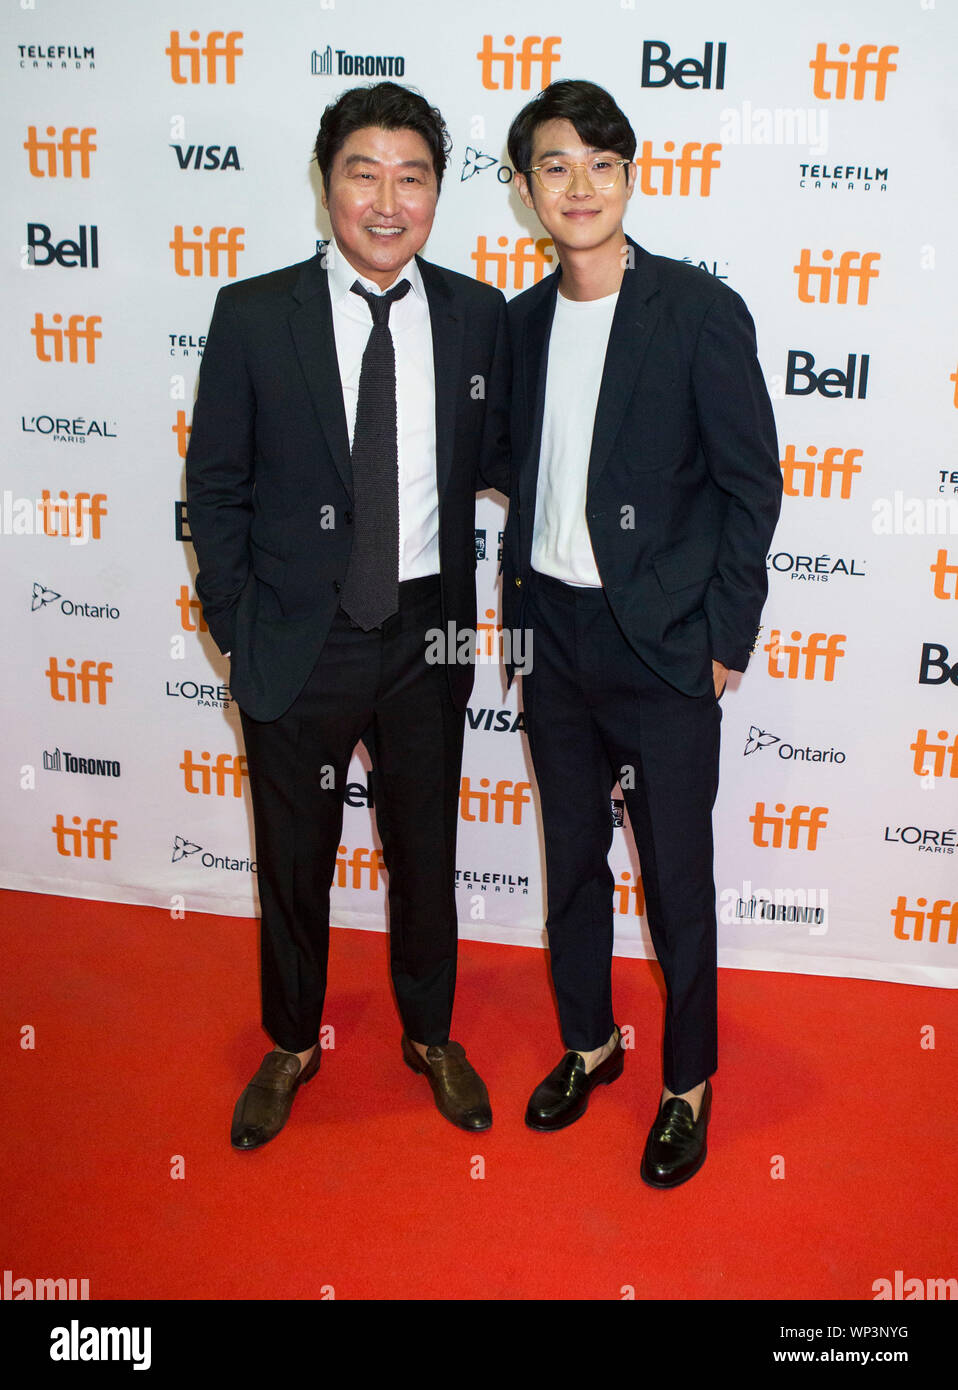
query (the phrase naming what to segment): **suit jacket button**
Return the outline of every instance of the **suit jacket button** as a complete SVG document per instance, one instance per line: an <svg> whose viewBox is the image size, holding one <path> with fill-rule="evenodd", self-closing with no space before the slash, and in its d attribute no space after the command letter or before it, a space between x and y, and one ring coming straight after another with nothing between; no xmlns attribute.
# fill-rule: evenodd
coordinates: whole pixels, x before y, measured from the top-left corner
<svg viewBox="0 0 958 1390"><path fill-rule="evenodd" d="M336 593L341 592L342 584L338 581L333 580L333 588Z"/></svg>
<svg viewBox="0 0 958 1390"><path fill-rule="evenodd" d="M521 587L522 583L521 577L515 577L515 583L516 587Z"/></svg>

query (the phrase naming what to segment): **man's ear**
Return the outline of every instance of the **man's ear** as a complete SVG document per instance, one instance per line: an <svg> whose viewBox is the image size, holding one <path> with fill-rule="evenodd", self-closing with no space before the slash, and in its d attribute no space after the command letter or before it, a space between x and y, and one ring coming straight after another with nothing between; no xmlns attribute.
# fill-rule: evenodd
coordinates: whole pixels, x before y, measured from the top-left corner
<svg viewBox="0 0 958 1390"><path fill-rule="evenodd" d="M533 197L529 185L529 181L526 175L517 171L514 176L514 182L521 200L528 209L535 211L535 207Z"/></svg>
<svg viewBox="0 0 958 1390"><path fill-rule="evenodd" d="M631 198L634 192L637 179L637 169L634 162L630 162L625 168L627 183L627 198Z"/></svg>
<svg viewBox="0 0 958 1390"><path fill-rule="evenodd" d="M328 203L325 180L322 181L321 201L323 208L328 210Z"/></svg>

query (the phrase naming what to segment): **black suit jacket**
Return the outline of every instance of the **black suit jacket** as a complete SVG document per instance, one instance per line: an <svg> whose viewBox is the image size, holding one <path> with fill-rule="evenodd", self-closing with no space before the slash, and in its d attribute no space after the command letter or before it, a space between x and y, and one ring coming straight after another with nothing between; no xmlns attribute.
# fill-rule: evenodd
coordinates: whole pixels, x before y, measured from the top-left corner
<svg viewBox="0 0 958 1390"><path fill-rule="evenodd" d="M186 464L188 521L199 565L196 587L211 634L222 652L231 651L230 691L243 710L257 720L278 719L301 690L320 653L336 610L352 547L352 483L347 424L338 367L327 274L318 255L303 263L224 287L218 294L203 356ZM487 486L508 490L508 403L510 368L505 300L498 290L417 258L429 304L435 371L441 586L444 622L475 629L475 492ZM475 671L471 665L449 665L452 698L461 709L467 702Z"/></svg>
<svg viewBox="0 0 958 1390"><path fill-rule="evenodd" d="M685 694L700 695L710 687L712 658L735 670L744 670L754 643L767 590L766 557L780 509L782 483L772 409L757 357L753 322L741 297L715 278L683 263L648 253L630 239L635 264L625 272L613 320L598 400L588 473L586 516L595 559L610 605L629 643L655 672ZM509 629L523 626L524 585L530 571L549 340L561 270L511 301L509 311L514 367L512 419L513 481L503 554L503 622Z"/></svg>

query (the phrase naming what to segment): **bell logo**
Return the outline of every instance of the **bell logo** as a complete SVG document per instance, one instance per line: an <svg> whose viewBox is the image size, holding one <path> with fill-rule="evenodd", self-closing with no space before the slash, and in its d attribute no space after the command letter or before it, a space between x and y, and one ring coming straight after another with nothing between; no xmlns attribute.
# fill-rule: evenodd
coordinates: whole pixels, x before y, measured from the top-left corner
<svg viewBox="0 0 958 1390"><path fill-rule="evenodd" d="M193 236L199 240L185 240L183 226L175 226L169 247L174 252L174 270L179 277L204 276L203 261L203 251L208 254L208 276L217 277L221 274L220 263L221 253L225 252L228 279L237 276L237 255L246 248L240 239L246 228L218 226L211 228L207 240L203 242L203 226L193 226Z"/></svg>
<svg viewBox="0 0 958 1390"><path fill-rule="evenodd" d="M825 100L845 100L847 96L848 73L850 68L854 75L853 100L859 101L865 99L868 74L874 74L874 100L884 102L888 74L897 71L897 66L889 60L900 50L897 46L884 46L879 49L877 45L866 44L859 47L856 57L851 61L846 57L830 60L827 56L827 43L818 43L815 56L808 65L814 73L813 92L815 97ZM850 44L843 43L838 46L839 54L846 55L850 53ZM829 74L834 74L834 85L829 84Z"/></svg>
<svg viewBox="0 0 958 1390"><path fill-rule="evenodd" d="M52 315L53 328L46 325L43 314L38 312L34 317L34 327L29 331L35 340L35 356L42 362L64 362L64 343L67 350L67 361L71 364L78 364L81 340L84 345L86 364L95 363L96 343L103 336L97 327L102 321L102 317L97 315L86 316L78 314L70 315L66 329L57 325L62 325L62 314ZM48 349L52 345L52 357Z"/></svg>
<svg viewBox="0 0 958 1390"><path fill-rule="evenodd" d="M95 703L102 706L107 704L107 686L114 682L110 673L113 668L112 663L85 660L81 663L79 671L75 670L76 662L73 658L66 659L65 669L60 669L56 656L52 657L45 673L50 683L50 694L55 701L76 703L78 696L81 703L88 704L92 702L92 695L96 695Z"/></svg>
<svg viewBox="0 0 958 1390"><path fill-rule="evenodd" d="M102 847L102 858L107 861L111 860L111 847L118 837L116 833L118 822L113 820L88 819L84 825L81 816L72 816L72 827L66 827L62 813L58 813L55 822L51 829L56 838L58 854L67 857L87 857L93 859L98 858L98 846Z"/></svg>
<svg viewBox="0 0 958 1390"><path fill-rule="evenodd" d="M460 813L462 820L469 822L478 821L486 823L489 818L490 802L493 809L493 820L495 824L503 824L505 806L510 805L512 809L511 824L518 825L522 823L522 807L531 803L531 784L525 782L497 781L494 791L472 789L469 777L462 777L460 792ZM489 778L480 778L479 787L485 789L489 787ZM474 815L472 809L475 802L479 812Z"/></svg>
<svg viewBox="0 0 958 1390"><path fill-rule="evenodd" d="M662 88L673 82L681 89L710 89L712 84L713 41L705 42L703 61L689 58L670 63L671 49L667 42L647 40L643 43L641 86L647 88ZM716 89L724 89L727 42L719 42L717 48ZM653 77L653 69L659 69L663 75L659 77Z"/></svg>
<svg viewBox="0 0 958 1390"><path fill-rule="evenodd" d="M500 289L506 289L509 263L513 266L513 289L525 288L525 273L528 266L533 268L533 284L538 283L544 277L547 267L553 266L554 258L550 253L553 249L553 241L547 238L518 237L512 251L488 251L486 236L478 236L475 249L470 257L476 264L475 279ZM499 236L497 243L500 248L507 248L510 244L508 236ZM495 279L490 279L487 272L490 267L494 269Z"/></svg>
<svg viewBox="0 0 958 1390"><path fill-rule="evenodd" d="M653 157L651 141L645 140L635 160L639 173L639 189L643 194L671 196L674 190L674 171L679 170L678 196L689 196L692 190L692 174L698 174L698 195L704 197L710 196L712 170L722 167L715 156L723 147L718 143L685 142L680 155L671 158L676 142L669 140L664 143L665 156ZM658 187L653 179L654 171L661 171L661 183Z"/></svg>
<svg viewBox="0 0 958 1390"><path fill-rule="evenodd" d="M799 631L792 631L790 643L782 643L780 629L772 629L769 642L762 649L768 653L768 674L775 679L817 679L819 658L824 660L824 680L831 683L834 679L837 660L846 654L841 644L847 639L845 634L826 634L822 632L809 634L804 646L799 645L803 634ZM784 657L786 664L785 670L781 664ZM804 670L800 661L804 656Z"/></svg>
<svg viewBox="0 0 958 1390"><path fill-rule="evenodd" d="M528 92L532 86L532 71L534 64L539 66L538 86L540 90L548 86L552 79L552 69L560 60L558 48L562 38L558 36L549 36L544 39L539 36L528 36L523 39L518 54L512 51L516 41L513 35L506 35L503 41L505 51L498 52L493 49L493 37L487 34L483 38L483 46L476 56L482 66L481 79L483 87L488 90L513 90L515 69L518 64L520 77L519 89ZM501 83L493 79L493 64L501 65Z"/></svg>
<svg viewBox="0 0 958 1390"><path fill-rule="evenodd" d="M840 490L836 495L842 499L850 498L853 475L862 472L862 466L854 461L864 455L861 449L843 449L839 446L826 448L823 460L817 460L818 446L806 446L806 459L796 459L794 445L788 444L780 464L783 474L783 488L785 495L793 497L811 497L816 495L815 489L816 475L819 480L818 496L828 499L832 497L832 486L836 473L840 478ZM802 474L800 488L797 475Z"/></svg>
<svg viewBox="0 0 958 1390"><path fill-rule="evenodd" d="M843 396L850 400L855 392L856 374L858 378L857 399L866 399L870 354L862 354L859 367L857 353L848 353L845 371L837 368L824 369L818 373L814 372L815 358L811 351L790 349L788 353L785 389L785 395L810 395L816 391L825 398L834 399ZM798 385L799 378L804 378L807 385Z"/></svg>
<svg viewBox="0 0 958 1390"><path fill-rule="evenodd" d="M176 416L176 421L170 429L176 437L179 457L185 461L189 438L191 431L191 424L187 423L186 411L178 410Z"/></svg>
<svg viewBox="0 0 958 1390"><path fill-rule="evenodd" d="M182 629L189 632L208 631L208 626L202 614L202 607L199 599L191 596L188 585L182 585L176 604L179 610ZM192 621L192 614L196 614L196 623Z"/></svg>
<svg viewBox="0 0 958 1390"><path fill-rule="evenodd" d="M334 883L336 887L358 889L365 887L376 891L380 885L380 876L385 874L385 866L382 851L364 847L355 847L347 859L347 846L339 845L336 862Z"/></svg>
<svg viewBox="0 0 958 1390"><path fill-rule="evenodd" d="M757 847L795 849L800 847L801 832L805 832L807 850L812 851L817 848L819 830L827 826L826 816L829 808L825 806L810 807L805 805L795 805L786 817L784 803L777 803L774 809L777 814L766 813L764 802L756 802L754 814L748 818L753 827L753 842ZM766 829L771 829L772 838L770 842L765 839ZM787 843L783 843L786 826L788 831Z"/></svg>
<svg viewBox="0 0 958 1390"><path fill-rule="evenodd" d="M958 564L949 564L950 557L946 549L939 549L935 561L929 568L934 577L934 584L933 588L934 596L939 599L958 599ZM950 593L948 585L949 578L952 582Z"/></svg>
<svg viewBox="0 0 958 1390"><path fill-rule="evenodd" d="M841 255L838 265L834 269L834 276L837 283L836 303L845 305L848 301L849 284L853 279L857 280L857 305L867 305L870 281L878 277L880 272L872 267L880 258L880 252L859 253L855 251L845 251ZM804 303L829 303L833 270L830 263L835 255L831 249L822 250L821 257L824 264L812 265L810 248L803 248L800 253L799 264L792 268L798 276L798 299ZM818 280L818 298L811 292L811 279L814 275Z"/></svg>
<svg viewBox="0 0 958 1390"><path fill-rule="evenodd" d="M958 901L935 900L930 912L926 913L927 899L923 897L916 898L916 909L908 909L906 896L899 896L895 906L890 913L894 921L894 936L901 940L923 941L926 922L928 926L928 941L934 943L938 942L941 926L947 924L948 929L947 942L952 945L958 943ZM913 925L910 933L905 929L908 922Z"/></svg>
<svg viewBox="0 0 958 1390"><path fill-rule="evenodd" d="M243 795L243 778L248 777L247 760L244 755L224 753L218 754L214 764L210 764L211 755L207 750L200 753L200 761L195 761L191 750L184 750L184 761L178 766L184 773L184 786L187 793L223 796L230 792L236 799Z"/></svg>
<svg viewBox="0 0 958 1390"><path fill-rule="evenodd" d="M104 504L107 499L106 494L94 494L78 493L72 499L66 491L60 490L58 502L54 502L49 489L44 489L37 507L42 526L42 534L67 538L74 542L90 539L101 540L101 520L108 513ZM85 525L87 517L90 523L88 531Z"/></svg>
<svg viewBox="0 0 958 1390"><path fill-rule="evenodd" d="M916 741L908 747L914 752L913 771L917 776L938 778L946 775L946 757L948 761L948 776L953 779L958 777L958 733L949 746L947 742L949 735L947 730L937 730L937 738L942 742L936 743L930 742L927 729L919 729L916 735ZM927 762L929 753L932 759L930 767Z"/></svg>
<svg viewBox="0 0 958 1390"><path fill-rule="evenodd" d="M59 143L55 139L57 127L51 126L46 127L46 140L38 139L36 126L29 126L27 139L22 147L27 151L29 172L34 178L74 177L74 165L76 156L81 178L89 178L91 174L91 154L98 148L92 141L97 132L93 127L88 128L64 127Z"/></svg>
<svg viewBox="0 0 958 1390"><path fill-rule="evenodd" d="M164 51L170 59L171 80L177 84L199 84L204 80L202 75L201 58L205 59L205 82L215 85L217 81L218 64L222 59L226 84L235 83L236 59L244 54L237 42L244 37L242 31L212 31L208 34L204 45L199 47L200 31L192 30L189 34L190 44L183 45L178 31L170 31L170 44Z"/></svg>

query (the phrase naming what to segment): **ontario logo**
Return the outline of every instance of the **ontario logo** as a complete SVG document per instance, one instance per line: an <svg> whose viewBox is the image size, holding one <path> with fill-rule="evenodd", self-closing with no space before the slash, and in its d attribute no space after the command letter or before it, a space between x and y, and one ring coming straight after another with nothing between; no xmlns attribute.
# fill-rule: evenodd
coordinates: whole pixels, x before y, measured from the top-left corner
<svg viewBox="0 0 958 1390"><path fill-rule="evenodd" d="M189 859L206 869L223 870L233 872L257 873L256 861L252 860L247 856L220 855L206 850L200 845L183 836L174 835L171 863L177 864Z"/></svg>

